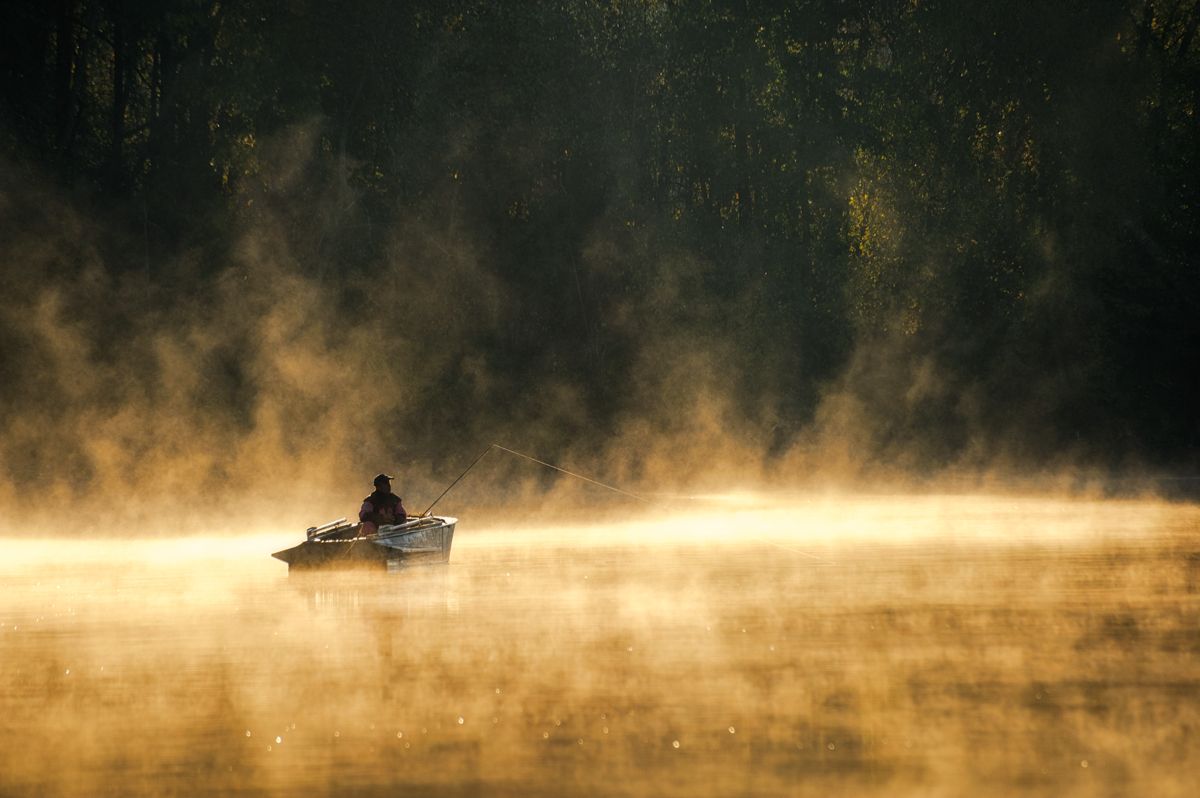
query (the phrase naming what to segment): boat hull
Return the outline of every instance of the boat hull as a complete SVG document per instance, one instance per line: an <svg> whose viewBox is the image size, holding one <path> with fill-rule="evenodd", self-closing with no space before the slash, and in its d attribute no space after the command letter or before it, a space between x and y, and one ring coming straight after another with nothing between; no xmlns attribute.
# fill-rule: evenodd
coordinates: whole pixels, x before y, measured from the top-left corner
<svg viewBox="0 0 1200 798"><path fill-rule="evenodd" d="M316 570L361 569L395 571L410 565L448 563L457 519L448 517L418 518L401 525L381 527L375 536L344 539L309 539L294 547L273 553L272 556L287 563L290 570Z"/></svg>

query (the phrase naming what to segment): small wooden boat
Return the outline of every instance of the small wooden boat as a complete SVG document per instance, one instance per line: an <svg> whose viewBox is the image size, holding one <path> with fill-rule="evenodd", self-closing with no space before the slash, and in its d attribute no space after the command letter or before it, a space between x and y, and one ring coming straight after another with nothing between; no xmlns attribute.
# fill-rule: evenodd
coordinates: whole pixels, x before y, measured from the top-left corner
<svg viewBox="0 0 1200 798"><path fill-rule="evenodd" d="M380 526L376 534L366 536L362 535L362 524L351 524L344 518L307 530L307 540L297 546L273 553L273 557L288 563L289 570L355 568L367 568L394 571L411 564L448 563L457 518L452 517L421 516L396 525Z"/></svg>

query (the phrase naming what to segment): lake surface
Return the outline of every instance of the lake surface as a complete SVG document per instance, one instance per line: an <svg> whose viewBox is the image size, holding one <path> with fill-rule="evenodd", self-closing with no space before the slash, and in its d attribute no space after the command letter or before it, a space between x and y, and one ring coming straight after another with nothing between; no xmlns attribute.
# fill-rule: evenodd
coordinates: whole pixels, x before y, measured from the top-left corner
<svg viewBox="0 0 1200 798"><path fill-rule="evenodd" d="M702 512L617 523L518 529L460 519L451 564L388 574L291 577L268 553L298 543L303 533L275 530L244 537L130 541L5 540L0 572L0 795L495 795L500 796L1193 795L1200 767L1200 513L1191 505L979 496L773 497L709 497Z"/></svg>

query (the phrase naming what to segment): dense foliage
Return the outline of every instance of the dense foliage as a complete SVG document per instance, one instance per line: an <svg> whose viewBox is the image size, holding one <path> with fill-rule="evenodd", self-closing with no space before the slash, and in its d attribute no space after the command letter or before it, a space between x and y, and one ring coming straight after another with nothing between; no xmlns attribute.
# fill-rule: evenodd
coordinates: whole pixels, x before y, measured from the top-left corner
<svg viewBox="0 0 1200 798"><path fill-rule="evenodd" d="M922 467L968 462L1049 463L1064 454L1108 465L1194 466L1200 437L1200 269L1197 5L1194 0L1096 0L1016 4L1003 0L796 0L784 3L567 0L563 2L272 0L64 0L4 5L0 143L7 152L6 230L32 223L18 184L55 182L75 207L105 219L108 278L146 281L147 301L161 310L211 290L251 231L270 225L293 274L319 287L331 313L388 315L370 286L401 278L406 302L454 300L449 326L420 343L400 313L384 329L391 346L428 354L426 386L399 415L377 417L417 443L473 432L463 419L496 415L555 426L555 440L599 440L645 415L655 392L718 391L760 436L765 457L782 455L818 424L855 426L861 457L898 458ZM204 360L223 414L237 415L259 390L233 351ZM11 412L40 401L11 378L33 365L6 330L3 400ZM99 323L109 336L135 335L114 316ZM574 408L558 417L546 409L551 393ZM859 409L849 418L827 411L833 402Z"/></svg>

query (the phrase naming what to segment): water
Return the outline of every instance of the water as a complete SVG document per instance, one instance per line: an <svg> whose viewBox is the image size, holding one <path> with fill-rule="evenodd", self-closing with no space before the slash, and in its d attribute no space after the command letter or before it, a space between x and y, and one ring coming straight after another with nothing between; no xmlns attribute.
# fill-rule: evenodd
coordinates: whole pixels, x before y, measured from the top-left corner
<svg viewBox="0 0 1200 798"><path fill-rule="evenodd" d="M0 795L796 795L1189 795L1200 780L1200 510L1151 502L1101 502L982 497L747 498L712 503L701 516L521 530L461 520L451 563L395 574L293 578L266 553L297 542L297 533L276 531L240 538L108 542L6 541L0 577Z"/></svg>

